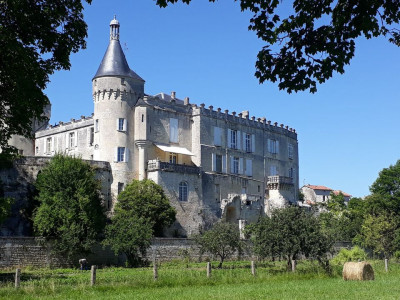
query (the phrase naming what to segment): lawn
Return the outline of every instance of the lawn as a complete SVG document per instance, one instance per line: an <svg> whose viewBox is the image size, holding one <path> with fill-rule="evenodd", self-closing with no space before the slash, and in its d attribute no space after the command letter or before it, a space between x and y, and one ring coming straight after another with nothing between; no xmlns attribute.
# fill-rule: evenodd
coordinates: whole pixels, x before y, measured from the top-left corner
<svg viewBox="0 0 400 300"><path fill-rule="evenodd" d="M136 269L120 268L105 268L97 270L97 281L94 287L90 287L90 271L81 271L70 269L42 269L36 270L22 269L21 286L18 290L14 288L13 271L1 270L0 299L7 299L229 299L363 299L400 299L400 264L391 263L389 273L384 272L384 264L380 261L373 261L376 280L367 282L343 281L340 274L340 267L336 267L333 276L328 276L315 264L308 262L300 262L295 273L286 272L284 264L278 262L258 264L256 277L252 276L249 262L228 262L223 269L213 269L211 277L206 277L206 263L163 263L158 270L159 279L154 282L152 268L140 268Z"/></svg>

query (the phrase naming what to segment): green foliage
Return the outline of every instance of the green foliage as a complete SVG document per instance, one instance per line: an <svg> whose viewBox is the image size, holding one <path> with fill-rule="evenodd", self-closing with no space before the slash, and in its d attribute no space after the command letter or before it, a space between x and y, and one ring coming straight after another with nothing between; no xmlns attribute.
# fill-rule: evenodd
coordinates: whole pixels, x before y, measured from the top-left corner
<svg viewBox="0 0 400 300"><path fill-rule="evenodd" d="M170 204L162 188L151 180L133 180L118 197L118 201L115 206L114 213L111 219L111 223L106 226L106 238L104 242L105 245L110 245L113 250L116 254L124 253L127 257L129 265L135 267L142 264L147 250L150 245L153 234L160 235L162 234L164 227L170 226L175 220L176 213L174 209Z"/></svg>
<svg viewBox="0 0 400 300"><path fill-rule="evenodd" d="M130 211L121 210L117 202L114 215L111 220L111 224L106 225L104 245L109 245L116 255L123 253L126 254L128 265L132 267L136 267L143 264L143 259L146 255L147 249L151 246L152 232L152 225L147 222L143 219L138 217Z"/></svg>
<svg viewBox="0 0 400 300"><path fill-rule="evenodd" d="M232 256L237 251L241 254L243 246L240 237L240 233L237 225L230 223L221 222L215 224L213 228L198 236L196 238L197 243L200 245L200 249L201 253L209 252L213 255L217 256L220 260L218 268L221 268L224 260Z"/></svg>
<svg viewBox="0 0 400 300"><path fill-rule="evenodd" d="M331 193L330 196L327 201L327 209L331 212L338 215L339 214L341 214L346 208L345 199L343 194L341 193L340 193L337 195L333 193Z"/></svg>
<svg viewBox="0 0 400 300"><path fill-rule="evenodd" d="M315 258L326 267L326 271L330 271L329 264L326 258L326 254L330 251L334 241L320 229L320 223L319 219L302 209L297 207L286 207L288 208L277 209L273 211L271 217L263 217L257 224L252 227L251 232L253 244L253 252L262 258L271 257L271 258L282 257L286 259L288 264L302 253L307 257Z"/></svg>
<svg viewBox="0 0 400 300"><path fill-rule="evenodd" d="M54 71L63 69L68 70L70 66L69 55L78 51L86 46L85 39L87 35L87 27L82 14L83 8L81 0L49 1L28 1L2 0L0 4L0 43L1 47L0 56L0 121L1 125L0 146L3 150L7 149L7 142L13 134L32 136L32 122L44 119L43 114L44 107L50 103L44 92L50 76ZM86 0L88 4L92 0Z"/></svg>
<svg viewBox="0 0 400 300"><path fill-rule="evenodd" d="M399 47L400 43L400 34L398 29L392 26L400 22L400 3L396 1L376 1L357 3L350 1L316 1L292 1L292 8L288 14L284 16L282 8L287 4L283 1L249 0L239 0L242 11L249 11L252 15L250 21L249 30L255 31L257 35L265 44L257 56L255 75L261 83L267 80L274 82L279 81L279 88L287 91L288 93L307 90L313 93L317 90L317 83L321 84L333 76L335 71L341 74L345 72L344 66L349 64L355 53L356 38L362 37L369 38L381 36L388 37L388 41ZM171 3L181 2L189 4L192 0L157 0L157 5L164 7Z"/></svg>
<svg viewBox="0 0 400 300"><path fill-rule="evenodd" d="M331 261L332 263L337 264L344 264L345 262L352 261L362 261L366 260L367 256L366 252L361 248L357 246L355 246L349 250L345 248L342 248L339 252Z"/></svg>
<svg viewBox="0 0 400 300"><path fill-rule="evenodd" d="M41 205L34 211L33 221L36 234L43 236L54 241L54 250L58 253L70 257L77 254L90 252L90 248L98 239L100 234L103 230L105 223L104 209L101 203L99 190L100 186L90 165L77 158L58 154L52 158L50 162L38 175L36 183L36 187L39 193L37 199Z"/></svg>
<svg viewBox="0 0 400 300"><path fill-rule="evenodd" d="M383 253L386 258L389 258L395 250L399 249L400 233L399 224L400 226L400 218L392 214L386 213L378 215L368 215L365 219L361 229L361 233L357 236L355 240L364 247L369 248L373 250L375 254L379 254Z"/></svg>
<svg viewBox="0 0 400 300"><path fill-rule="evenodd" d="M155 236L162 236L164 228L172 225L175 220L176 215L176 211L170 204L168 199L165 195L162 187L158 185L151 180L133 180L130 184L126 186L125 190L119 194L117 207L122 211L128 211L139 219L144 219L147 223L151 224Z"/></svg>

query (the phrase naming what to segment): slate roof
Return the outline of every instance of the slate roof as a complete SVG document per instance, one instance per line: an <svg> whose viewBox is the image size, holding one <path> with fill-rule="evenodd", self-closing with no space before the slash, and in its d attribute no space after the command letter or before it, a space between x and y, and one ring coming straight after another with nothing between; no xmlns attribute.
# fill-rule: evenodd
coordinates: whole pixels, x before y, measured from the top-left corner
<svg viewBox="0 0 400 300"><path fill-rule="evenodd" d="M104 56L100 65L93 79L100 77L109 76L117 76L128 77L142 81L144 81L140 76L130 69L121 46L119 40L112 39L114 40L110 40L109 45Z"/></svg>

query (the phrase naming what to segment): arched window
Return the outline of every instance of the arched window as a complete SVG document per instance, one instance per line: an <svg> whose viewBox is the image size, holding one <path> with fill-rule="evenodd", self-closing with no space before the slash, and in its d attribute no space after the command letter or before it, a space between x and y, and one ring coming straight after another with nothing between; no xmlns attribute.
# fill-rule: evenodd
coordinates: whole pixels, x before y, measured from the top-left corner
<svg viewBox="0 0 400 300"><path fill-rule="evenodd" d="M182 181L179 185L179 201L188 201L188 186L187 182Z"/></svg>

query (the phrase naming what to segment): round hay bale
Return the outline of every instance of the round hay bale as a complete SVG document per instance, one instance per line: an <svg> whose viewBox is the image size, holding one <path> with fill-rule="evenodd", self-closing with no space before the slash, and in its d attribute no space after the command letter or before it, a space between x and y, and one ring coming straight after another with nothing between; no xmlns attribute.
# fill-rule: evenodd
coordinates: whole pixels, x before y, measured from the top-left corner
<svg viewBox="0 0 400 300"><path fill-rule="evenodd" d="M372 266L367 262L347 262L344 264L343 271L343 279L346 280L374 280L374 272Z"/></svg>

